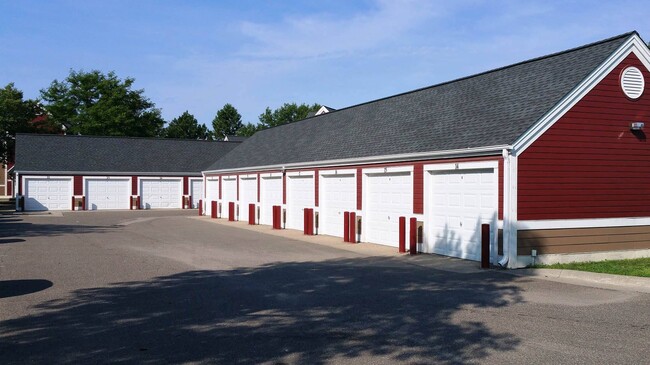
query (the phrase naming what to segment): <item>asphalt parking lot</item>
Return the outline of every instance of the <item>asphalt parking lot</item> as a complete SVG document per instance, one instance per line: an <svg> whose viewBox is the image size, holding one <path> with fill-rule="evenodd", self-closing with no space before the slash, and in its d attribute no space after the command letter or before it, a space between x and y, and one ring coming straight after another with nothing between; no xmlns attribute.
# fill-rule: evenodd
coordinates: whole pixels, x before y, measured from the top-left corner
<svg viewBox="0 0 650 365"><path fill-rule="evenodd" d="M327 236L304 240L298 232L269 233L270 228L243 229L243 224L223 223L195 217L196 211L131 211L122 212L71 212L47 215L0 215L0 361L4 364L49 363L173 363L274 364L515 363L563 363L642 364L650 357L650 294L573 285L510 275L495 270L479 271L474 263L431 256L399 256L386 247L364 244L349 246Z"/></svg>

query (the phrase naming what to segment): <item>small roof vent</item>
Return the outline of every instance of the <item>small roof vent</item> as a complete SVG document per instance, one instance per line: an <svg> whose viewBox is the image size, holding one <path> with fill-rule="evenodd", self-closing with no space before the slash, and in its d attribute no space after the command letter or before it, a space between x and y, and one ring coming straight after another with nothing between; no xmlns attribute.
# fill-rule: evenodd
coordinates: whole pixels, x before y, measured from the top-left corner
<svg viewBox="0 0 650 365"><path fill-rule="evenodd" d="M643 94L644 90L645 83L644 78L642 72L638 68L634 67L628 67L622 72L621 79L621 85L622 89L626 96L632 99L637 99Z"/></svg>

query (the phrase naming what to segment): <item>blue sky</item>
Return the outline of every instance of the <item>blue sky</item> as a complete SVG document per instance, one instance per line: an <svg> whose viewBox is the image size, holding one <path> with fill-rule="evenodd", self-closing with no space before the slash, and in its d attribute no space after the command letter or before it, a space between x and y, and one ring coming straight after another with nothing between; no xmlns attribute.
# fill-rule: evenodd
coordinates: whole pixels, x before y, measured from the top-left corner
<svg viewBox="0 0 650 365"><path fill-rule="evenodd" d="M141 0L119 1L30 1L0 0L0 87L12 82L30 98L34 98L55 79L64 79L71 69L115 71L120 78L134 77L138 88L160 108L165 119L169 120L188 110L209 127L216 112L226 103L231 103L240 111L245 122L255 122L266 107L276 108L285 102L317 103L340 108L431 85L596 41L636 29L646 42L650 41L650 1L462 1L333 0L329 1L153 1Z"/></svg>

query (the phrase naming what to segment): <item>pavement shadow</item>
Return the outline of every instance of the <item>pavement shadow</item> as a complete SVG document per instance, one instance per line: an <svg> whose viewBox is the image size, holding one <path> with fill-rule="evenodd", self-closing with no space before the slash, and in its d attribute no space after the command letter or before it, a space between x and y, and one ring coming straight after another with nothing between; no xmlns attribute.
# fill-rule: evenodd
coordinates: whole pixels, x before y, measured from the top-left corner
<svg viewBox="0 0 650 365"><path fill-rule="evenodd" d="M0 280L0 298L5 298L24 295L33 293L41 291L49 288L53 286L52 282L48 280L38 279L33 279L29 280Z"/></svg>
<svg viewBox="0 0 650 365"><path fill-rule="evenodd" d="M14 218L10 219L0 219L0 238L19 237L54 236L73 233L86 233L104 231L113 229L116 227L110 226L87 225L81 224L62 224L26 222L24 218Z"/></svg>
<svg viewBox="0 0 650 365"><path fill-rule="evenodd" d="M520 289L510 282L511 276L497 273L457 274L409 265L379 258L365 258L296 263L277 263L259 267L217 271L190 271L146 281L118 283L108 287L80 289L64 299L45 302L35 307L39 313L0 322L0 353L4 363L88 363L111 362L166 363L202 362L235 364L274 363L322 364L331 361L355 362L366 356L389 363L406 362L413 364L437 363L460 364L481 360L491 353L514 351L522 340L511 333L495 332L482 323L454 319L459 310L482 311L509 306L522 301Z"/></svg>

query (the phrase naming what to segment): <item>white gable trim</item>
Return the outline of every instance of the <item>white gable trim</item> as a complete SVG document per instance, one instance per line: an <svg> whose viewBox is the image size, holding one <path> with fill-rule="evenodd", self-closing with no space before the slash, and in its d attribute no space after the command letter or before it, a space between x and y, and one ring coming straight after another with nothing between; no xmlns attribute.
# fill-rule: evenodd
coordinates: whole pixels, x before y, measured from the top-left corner
<svg viewBox="0 0 650 365"><path fill-rule="evenodd" d="M567 112L574 106L589 92L597 85L622 61L632 52L639 58L646 68L650 70L650 51L645 44L637 34L634 34L614 52L580 84L575 88L562 100L552 109L546 114L531 128L522 135L513 145L513 153L517 156L527 149L533 143L544 133L550 128Z"/></svg>

